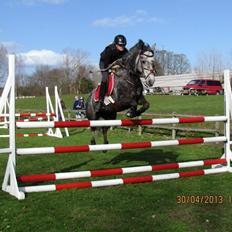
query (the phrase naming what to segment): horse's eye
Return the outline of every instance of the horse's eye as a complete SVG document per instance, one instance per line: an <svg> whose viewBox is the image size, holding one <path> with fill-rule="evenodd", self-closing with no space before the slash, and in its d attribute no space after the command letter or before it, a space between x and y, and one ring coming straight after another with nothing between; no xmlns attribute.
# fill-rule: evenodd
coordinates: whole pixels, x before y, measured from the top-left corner
<svg viewBox="0 0 232 232"><path fill-rule="evenodd" d="M142 63L143 64L145 64L147 62L143 60Z"/></svg>

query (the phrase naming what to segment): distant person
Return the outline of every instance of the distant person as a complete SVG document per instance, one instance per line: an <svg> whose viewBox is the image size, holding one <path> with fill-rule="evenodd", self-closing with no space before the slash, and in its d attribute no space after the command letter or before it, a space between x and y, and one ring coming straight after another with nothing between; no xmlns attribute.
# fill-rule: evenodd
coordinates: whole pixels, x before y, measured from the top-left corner
<svg viewBox="0 0 232 232"><path fill-rule="evenodd" d="M84 118L85 116L85 114L83 110L85 109L85 104L84 99L81 95L80 99L78 96L75 96L75 100L73 106L73 110L77 110L78 112L76 113L76 117L77 119Z"/></svg>

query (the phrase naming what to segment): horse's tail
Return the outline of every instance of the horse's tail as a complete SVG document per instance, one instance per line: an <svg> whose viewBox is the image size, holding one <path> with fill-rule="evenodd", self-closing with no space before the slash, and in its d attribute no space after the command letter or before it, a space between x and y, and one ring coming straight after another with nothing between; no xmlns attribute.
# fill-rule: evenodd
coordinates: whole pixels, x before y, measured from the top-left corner
<svg viewBox="0 0 232 232"><path fill-rule="evenodd" d="M95 120L96 118L96 114L94 108L94 101L93 99L94 95L94 91L92 91L88 97L86 101L86 104L85 108L86 112L86 116L88 120Z"/></svg>

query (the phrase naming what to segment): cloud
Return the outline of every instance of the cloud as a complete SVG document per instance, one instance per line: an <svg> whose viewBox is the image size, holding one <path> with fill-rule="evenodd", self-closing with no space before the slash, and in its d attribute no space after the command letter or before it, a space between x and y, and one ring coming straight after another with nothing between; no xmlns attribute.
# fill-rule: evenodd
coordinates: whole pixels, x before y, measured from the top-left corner
<svg viewBox="0 0 232 232"><path fill-rule="evenodd" d="M64 3L68 0L20 0L21 3L25 5L31 5L44 4L55 5L59 5Z"/></svg>
<svg viewBox="0 0 232 232"><path fill-rule="evenodd" d="M1 44L5 47L6 47L9 52L16 52L16 50L20 48L21 46L22 48L22 45L16 42L12 41L0 41L0 45Z"/></svg>
<svg viewBox="0 0 232 232"><path fill-rule="evenodd" d="M120 17L112 18L106 18L95 20L93 23L94 26L109 26L107 27L121 26L130 25L132 22L131 18L127 16L118 16Z"/></svg>
<svg viewBox="0 0 232 232"><path fill-rule="evenodd" d="M147 12L143 10L137 10L134 15L128 16L124 15L113 18L109 17L104 18L100 19L96 19L92 24L93 26L110 27L111 27L132 26L141 23L155 23L162 22L163 20L159 18L153 16L149 16Z"/></svg>
<svg viewBox="0 0 232 232"><path fill-rule="evenodd" d="M44 50L32 50L26 53L22 53L20 54L26 66L27 65L52 65L52 66L60 64L63 60L63 55L50 50L42 49Z"/></svg>

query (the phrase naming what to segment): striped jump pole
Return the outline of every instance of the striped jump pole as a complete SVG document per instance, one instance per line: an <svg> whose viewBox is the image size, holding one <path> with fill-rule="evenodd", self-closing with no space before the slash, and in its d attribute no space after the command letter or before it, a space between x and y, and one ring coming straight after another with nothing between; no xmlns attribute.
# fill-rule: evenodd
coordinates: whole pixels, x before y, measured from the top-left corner
<svg viewBox="0 0 232 232"><path fill-rule="evenodd" d="M52 116L56 116L56 114L54 113L38 112L40 113L19 113L17 114L16 112L15 116L22 117L39 117Z"/></svg>
<svg viewBox="0 0 232 232"><path fill-rule="evenodd" d="M150 182L154 182L162 180L176 179L180 178L198 176L214 174L228 172L228 168L227 167L223 167L221 168L198 170L183 172L164 174L145 176L131 177L115 179L103 180L94 181L82 182L78 182L59 184L46 185L34 186L29 186L19 187L19 191L22 192L26 193L35 192L42 192L57 191L67 189L80 188L78 189L89 188L105 187L112 186L123 185L128 184L143 183Z"/></svg>
<svg viewBox="0 0 232 232"><path fill-rule="evenodd" d="M3 134L5 135L0 135L0 138L9 138L11 136L7 135Z"/></svg>
<svg viewBox="0 0 232 232"><path fill-rule="evenodd" d="M34 117L26 119L21 119L16 121L16 123L19 122L27 122L42 121L47 121L48 119L49 118L45 116L43 117Z"/></svg>
<svg viewBox="0 0 232 232"><path fill-rule="evenodd" d="M39 137L48 136L48 134L46 133L31 133L29 134L16 134L16 137ZM0 135L0 138L9 138L9 135Z"/></svg>
<svg viewBox="0 0 232 232"><path fill-rule="evenodd" d="M48 134L46 133L31 133L29 134L16 134L16 137L39 137L48 136Z"/></svg>
<svg viewBox="0 0 232 232"><path fill-rule="evenodd" d="M16 126L19 128L61 128L68 127L66 128L75 127L99 127L120 126L129 126L146 125L167 124L192 123L213 122L219 121L223 122L227 121L226 117L224 116L199 116L197 117L190 117L170 118L144 119L140 120L134 119L110 120L96 120L88 121L90 120L76 121L61 121L55 122L57 121L45 122L35 122L31 123L27 122L16 122Z"/></svg>
<svg viewBox="0 0 232 232"><path fill-rule="evenodd" d="M18 117L39 117L52 116L56 116L56 114L54 113L38 112L40 113L15 113L15 116ZM2 113L4 114L0 114L0 116L9 116L9 114L7 113Z"/></svg>
<svg viewBox="0 0 232 232"><path fill-rule="evenodd" d="M26 183L30 182L31 183L35 182L50 181L60 180L67 179L80 178L97 177L104 176L119 175L137 173L156 171L160 171L167 170L177 169L193 167L206 166L218 164L226 164L226 159L212 159L208 160L205 160L193 161L174 163L151 165L145 166L129 167L119 168L107 169L97 170L83 171L71 172L61 173L43 174L39 174L19 176L17 178L18 181L22 183Z"/></svg>
<svg viewBox="0 0 232 232"><path fill-rule="evenodd" d="M176 140L156 141L134 142L130 143L114 144L110 144L90 145L68 146L48 147L26 148L20 148L16 150L16 154L20 155L41 154L50 154L61 153L82 152L98 151L107 150L121 150L128 149L143 148L147 148L165 146L174 146L178 145L197 144L207 143L222 142L226 142L227 140L225 136L221 136L217 137L197 138L178 139Z"/></svg>

